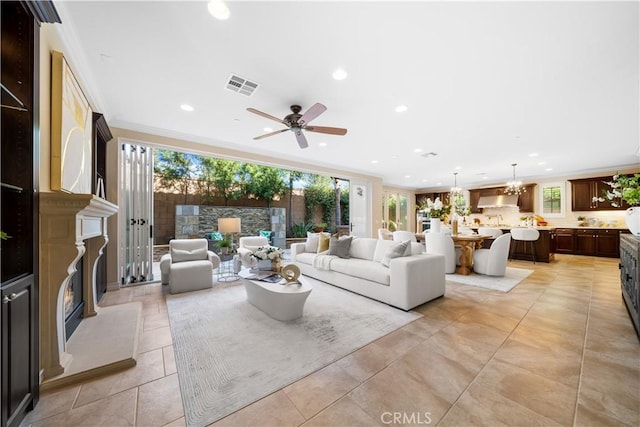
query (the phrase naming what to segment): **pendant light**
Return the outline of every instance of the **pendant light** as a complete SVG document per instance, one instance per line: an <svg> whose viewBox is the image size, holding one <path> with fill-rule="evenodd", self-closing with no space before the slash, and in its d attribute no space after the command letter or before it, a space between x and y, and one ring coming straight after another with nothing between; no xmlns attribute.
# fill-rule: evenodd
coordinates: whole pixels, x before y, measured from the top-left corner
<svg viewBox="0 0 640 427"><path fill-rule="evenodd" d="M457 172L454 172L454 186L449 190L453 200L454 197L462 194L462 190L461 188L457 186Z"/></svg>
<svg viewBox="0 0 640 427"><path fill-rule="evenodd" d="M515 170L517 163L512 164L513 170L513 180L507 183L505 188L504 193L508 195L519 195L524 192L526 192L526 188L523 187L521 181L516 181Z"/></svg>

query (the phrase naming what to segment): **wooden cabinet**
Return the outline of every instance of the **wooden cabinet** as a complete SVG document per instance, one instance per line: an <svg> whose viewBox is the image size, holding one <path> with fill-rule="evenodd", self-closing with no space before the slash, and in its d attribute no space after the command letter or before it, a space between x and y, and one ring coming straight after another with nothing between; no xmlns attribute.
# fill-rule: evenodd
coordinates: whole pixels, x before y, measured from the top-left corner
<svg viewBox="0 0 640 427"><path fill-rule="evenodd" d="M482 208L478 208L478 204L480 197L481 190L471 190L469 191L470 195L470 199L469 204L470 202L471 213L480 214L483 212Z"/></svg>
<svg viewBox="0 0 640 427"><path fill-rule="evenodd" d="M574 254L574 242L575 230L570 228L556 228L555 231L555 253L566 254Z"/></svg>
<svg viewBox="0 0 640 427"><path fill-rule="evenodd" d="M539 230L540 234L538 240L534 242L534 250L536 262L550 262L553 257L553 253L551 249L551 234L550 230ZM511 258L530 261L533 260L530 243L529 241L517 241L512 239L511 242L510 254ZM503 233L510 231L508 230L503 230Z"/></svg>
<svg viewBox="0 0 640 427"><path fill-rule="evenodd" d="M556 236L556 253L618 258L619 254L620 230L614 229L577 229L559 228L555 230Z"/></svg>
<svg viewBox="0 0 640 427"><path fill-rule="evenodd" d="M620 235L620 262L619 266L620 270L621 287L622 295L633 325L639 338L640 338L640 238L629 234Z"/></svg>
<svg viewBox="0 0 640 427"><path fill-rule="evenodd" d="M0 202L1 208L0 229L11 237L1 241L0 312L2 327L2 346L1 355L2 377L1 385L2 393L1 426L18 426L27 412L34 407L38 399L39 370L38 259L39 226L38 207L39 101L39 24L54 18L59 19L51 2L32 1L28 2L2 1L0 5L1 59L0 63L2 102L0 124L1 165L0 172Z"/></svg>
<svg viewBox="0 0 640 427"><path fill-rule="evenodd" d="M530 213L534 212L535 187L537 184L525 185L526 192L521 193L518 199L518 206L520 212L526 212Z"/></svg>
<svg viewBox="0 0 640 427"><path fill-rule="evenodd" d="M572 211L587 211L610 210L625 210L629 207L624 201L620 201L620 206L614 207L609 200L599 201L594 201L594 197L603 197L606 191L610 190L610 186L605 183L612 180L612 176L606 176L604 177L591 178L585 179L571 180L572 190Z"/></svg>

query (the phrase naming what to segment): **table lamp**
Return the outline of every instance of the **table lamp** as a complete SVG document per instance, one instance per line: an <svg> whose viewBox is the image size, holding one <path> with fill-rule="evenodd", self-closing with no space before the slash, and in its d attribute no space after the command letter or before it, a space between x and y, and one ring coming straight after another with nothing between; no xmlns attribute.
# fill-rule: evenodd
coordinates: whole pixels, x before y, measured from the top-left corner
<svg viewBox="0 0 640 427"><path fill-rule="evenodd" d="M241 231L241 218L218 218L218 231L231 236L232 247L233 245L233 235Z"/></svg>

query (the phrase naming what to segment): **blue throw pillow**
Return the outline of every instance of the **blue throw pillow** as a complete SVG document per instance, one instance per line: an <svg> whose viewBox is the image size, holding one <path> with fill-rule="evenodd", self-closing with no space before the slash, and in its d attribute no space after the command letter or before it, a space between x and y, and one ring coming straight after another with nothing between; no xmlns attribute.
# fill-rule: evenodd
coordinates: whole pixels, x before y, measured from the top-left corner
<svg viewBox="0 0 640 427"><path fill-rule="evenodd" d="M222 240L223 238L221 233L219 232L211 232L210 235L210 240L216 240L214 241Z"/></svg>

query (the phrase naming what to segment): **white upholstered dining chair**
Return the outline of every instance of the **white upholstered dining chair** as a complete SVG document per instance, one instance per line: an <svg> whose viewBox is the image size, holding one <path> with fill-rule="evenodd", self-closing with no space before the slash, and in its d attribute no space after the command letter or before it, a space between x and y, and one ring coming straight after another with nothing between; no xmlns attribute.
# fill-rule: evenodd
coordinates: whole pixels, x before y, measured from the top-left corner
<svg viewBox="0 0 640 427"><path fill-rule="evenodd" d="M474 264L473 270L477 273L492 276L504 276L506 272L507 262L508 262L511 239L511 233L507 233L501 235L492 242L490 249L476 249L473 254Z"/></svg>

